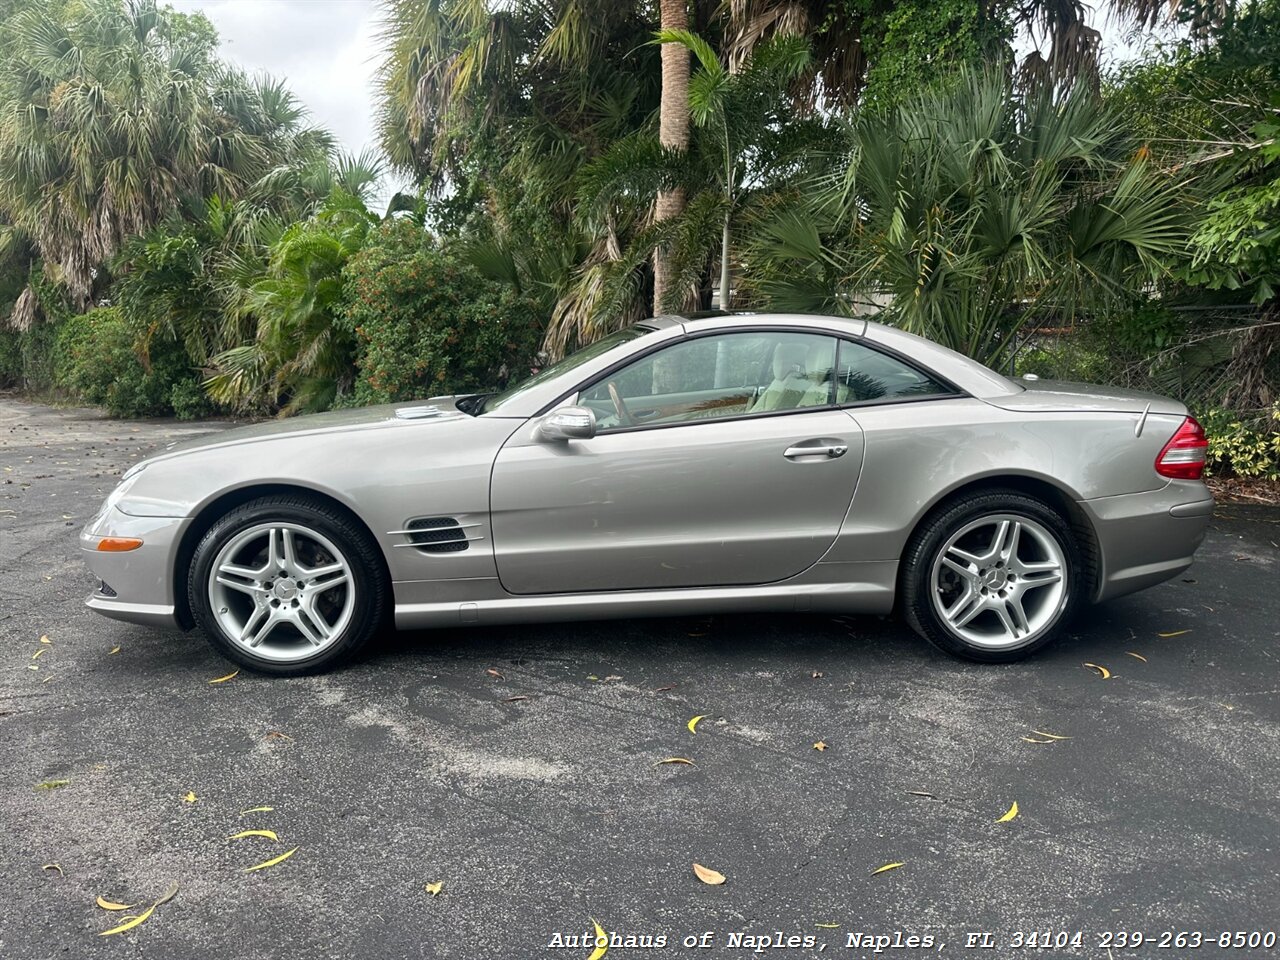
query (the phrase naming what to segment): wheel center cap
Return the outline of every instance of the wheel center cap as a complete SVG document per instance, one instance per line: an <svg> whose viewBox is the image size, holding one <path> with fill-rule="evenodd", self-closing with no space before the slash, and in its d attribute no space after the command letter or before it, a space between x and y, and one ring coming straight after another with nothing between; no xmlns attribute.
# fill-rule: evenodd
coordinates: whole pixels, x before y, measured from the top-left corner
<svg viewBox="0 0 1280 960"><path fill-rule="evenodd" d="M297 594L297 587L292 581L284 580L280 580L275 583L272 592L275 597L280 600L290 600Z"/></svg>
<svg viewBox="0 0 1280 960"><path fill-rule="evenodd" d="M993 589L1002 585L1005 581L1005 576L1002 570L996 569L992 569L987 572L985 576L985 583L988 588Z"/></svg>

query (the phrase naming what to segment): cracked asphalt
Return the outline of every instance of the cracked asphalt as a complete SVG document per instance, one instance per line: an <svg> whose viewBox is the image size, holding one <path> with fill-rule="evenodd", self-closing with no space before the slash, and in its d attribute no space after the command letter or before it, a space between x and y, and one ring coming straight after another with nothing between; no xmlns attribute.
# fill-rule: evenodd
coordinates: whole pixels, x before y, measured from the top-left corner
<svg viewBox="0 0 1280 960"><path fill-rule="evenodd" d="M1221 505L1195 567L1175 581L1087 612L1057 646L1018 666L979 666L948 660L893 619L740 616L457 630L384 636L357 664L325 677L275 680L231 672L199 636L114 624L81 606L93 580L78 558L77 532L129 464L168 440L224 425L115 421L0 396L0 958L296 958L586 958L592 947L547 947L600 925L614 934L665 938L666 947L609 949L609 957L1029 955L1010 946L1017 931L1082 932L1082 943L1039 956L1280 956L1280 951L1107 946L1106 932L1280 931L1280 510ZM98 937L122 919L95 906L96 896L146 908L176 879L180 892L128 933ZM931 948L849 946L851 934L933 937ZM812 947L730 946L731 935L775 936L813 937ZM690 869L695 860L728 876L723 886L702 885ZM991 933L994 949L966 951L968 933ZM255 873L243 869L297 847L291 859ZM225 839L244 829L272 829L280 838ZM1115 675L1105 681L1082 663L1103 664ZM1071 738L1031 744L1037 730ZM710 932L706 949L681 944ZM1017 819L996 822L1017 801Z"/></svg>

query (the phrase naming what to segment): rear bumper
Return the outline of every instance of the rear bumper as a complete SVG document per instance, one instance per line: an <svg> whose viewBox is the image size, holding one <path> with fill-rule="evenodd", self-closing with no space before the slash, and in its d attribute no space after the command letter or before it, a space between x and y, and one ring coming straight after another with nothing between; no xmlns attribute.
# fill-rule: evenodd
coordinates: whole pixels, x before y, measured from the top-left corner
<svg viewBox="0 0 1280 960"><path fill-rule="evenodd" d="M80 533L81 552L86 564L100 580L99 586L85 601L89 608L112 619L152 626L179 627L174 591L173 574L178 547L183 533L190 522L190 518L132 517L113 508L100 513ZM97 550L98 542L105 537L129 537L143 540L143 546L125 552L105 552Z"/></svg>
<svg viewBox="0 0 1280 960"><path fill-rule="evenodd" d="M1097 539L1099 572L1095 601L1102 601L1144 589L1176 576L1192 564L1195 551L1202 542L1214 509L1214 502L1206 486L1198 481L1172 481L1158 490L1078 502L1091 521Z"/></svg>

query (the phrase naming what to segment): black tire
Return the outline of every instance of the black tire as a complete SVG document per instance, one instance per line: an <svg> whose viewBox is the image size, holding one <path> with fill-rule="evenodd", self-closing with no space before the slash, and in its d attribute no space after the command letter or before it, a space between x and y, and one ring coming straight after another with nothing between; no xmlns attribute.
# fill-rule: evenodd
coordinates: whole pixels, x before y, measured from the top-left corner
<svg viewBox="0 0 1280 960"><path fill-rule="evenodd" d="M277 495L260 498L235 508L217 520L201 540L194 553L187 577L188 600L194 621L220 655L251 671L278 676L293 676L324 672L353 657L378 631L385 618L389 589L382 556L366 530L342 511L319 500L300 495ZM212 606L209 584L214 563L222 549L241 533L267 523L293 524L320 535L339 551L350 572L350 607L345 593L341 594L344 609L348 609L343 626L312 656L299 636L297 659L281 660L257 655L230 636Z"/></svg>
<svg viewBox="0 0 1280 960"><path fill-rule="evenodd" d="M901 609L912 629L939 648L955 656L979 662L1004 663L1021 660L1053 641L1084 601L1088 588L1086 567L1070 522L1049 503L1015 490L992 489L944 503L921 523L909 542L903 558L900 580ZM1055 611L1045 608L1046 621L1020 641L996 648L980 646L955 631L934 604L933 571L935 561L952 536L986 516L1009 515L1035 522L1055 540L1063 556L1064 594Z"/></svg>

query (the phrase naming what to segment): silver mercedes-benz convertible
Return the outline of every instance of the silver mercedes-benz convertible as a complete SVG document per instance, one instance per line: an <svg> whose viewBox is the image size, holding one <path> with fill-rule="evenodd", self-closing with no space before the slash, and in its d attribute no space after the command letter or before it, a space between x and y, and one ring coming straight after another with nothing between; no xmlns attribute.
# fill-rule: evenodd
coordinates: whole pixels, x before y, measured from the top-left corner
<svg viewBox="0 0 1280 960"><path fill-rule="evenodd" d="M390 618L401 628L720 612L773 611L885 614L897 608L916 631L949 653L992 663L1021 658L1048 642L1078 607L1152 586L1187 568L1209 522L1214 502L1201 480L1207 443L1203 431L1179 401L1130 391L1008 378L932 342L866 320L789 315L660 317L607 336L502 393L447 397L256 424L177 445L132 467L80 535L84 555L100 582L87 601L92 610L127 622L202 629L218 650L244 667L281 675L323 670L350 656Z"/></svg>

